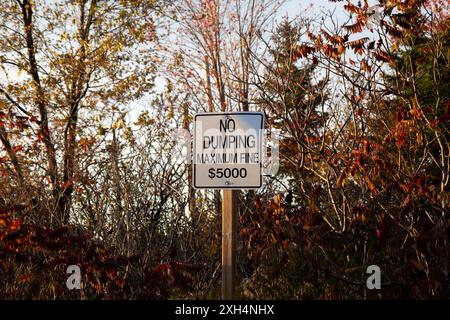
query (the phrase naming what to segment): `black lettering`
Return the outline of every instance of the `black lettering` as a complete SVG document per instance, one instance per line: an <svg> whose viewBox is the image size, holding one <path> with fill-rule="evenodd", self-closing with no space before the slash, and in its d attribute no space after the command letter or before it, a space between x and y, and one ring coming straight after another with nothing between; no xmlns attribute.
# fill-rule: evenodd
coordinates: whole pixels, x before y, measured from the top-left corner
<svg viewBox="0 0 450 320"><path fill-rule="evenodd" d="M205 149L209 148L211 142L210 138L211 137L205 136L203 140L203 149ZM209 141L208 142L208 143L205 142ZM211 138L213 138L212 136Z"/></svg>
<svg viewBox="0 0 450 320"><path fill-rule="evenodd" d="M224 120L220 120L219 128L221 132L233 132L235 129L235 121L232 119L226 119Z"/></svg>

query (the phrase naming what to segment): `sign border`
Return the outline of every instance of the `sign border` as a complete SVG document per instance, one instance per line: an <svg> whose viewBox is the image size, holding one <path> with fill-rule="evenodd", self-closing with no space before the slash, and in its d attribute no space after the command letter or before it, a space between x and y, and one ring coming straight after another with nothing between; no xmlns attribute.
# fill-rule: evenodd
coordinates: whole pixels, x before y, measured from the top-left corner
<svg viewBox="0 0 450 320"><path fill-rule="evenodd" d="M193 187L196 189L229 189L233 190L252 189L258 189L262 187L262 155L262 147L263 143L260 143L259 150L260 148L260 161L259 166L260 175L259 186L244 187L246 186L224 186L220 187L202 186L196 186L196 170L195 157L196 153L195 142L196 127L197 117L208 116L245 115L256 115L261 116L261 127L260 131L264 129L264 124L265 116L263 112L243 111L239 111L237 112L206 112L196 113L194 116L193 149L193 159L192 163L193 169L193 175L192 179L193 183Z"/></svg>

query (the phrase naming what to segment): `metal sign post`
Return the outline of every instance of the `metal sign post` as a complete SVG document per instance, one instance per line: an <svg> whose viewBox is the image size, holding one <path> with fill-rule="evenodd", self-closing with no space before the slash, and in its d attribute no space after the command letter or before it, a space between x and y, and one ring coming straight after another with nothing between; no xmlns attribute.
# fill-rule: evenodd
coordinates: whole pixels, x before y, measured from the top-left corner
<svg viewBox="0 0 450 320"><path fill-rule="evenodd" d="M202 113L194 115L195 123L193 149L193 187L200 189L223 189L222 206L222 283L221 298L228 301L233 298L235 279L235 270L239 189L255 189L261 187L262 183L262 133L264 121L264 114L259 112L236 112L232 113Z"/></svg>

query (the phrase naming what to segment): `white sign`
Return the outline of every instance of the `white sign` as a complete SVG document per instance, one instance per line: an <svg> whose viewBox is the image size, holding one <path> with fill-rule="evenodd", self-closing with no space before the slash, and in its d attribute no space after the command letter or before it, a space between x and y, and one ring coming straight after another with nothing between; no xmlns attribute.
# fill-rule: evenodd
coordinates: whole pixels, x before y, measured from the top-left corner
<svg viewBox="0 0 450 320"><path fill-rule="evenodd" d="M195 127L194 131L193 174L193 184L195 188L224 189L249 189L260 188L262 184L262 145L264 114L259 112L236 112L232 113L200 113L195 115L194 121Z"/></svg>

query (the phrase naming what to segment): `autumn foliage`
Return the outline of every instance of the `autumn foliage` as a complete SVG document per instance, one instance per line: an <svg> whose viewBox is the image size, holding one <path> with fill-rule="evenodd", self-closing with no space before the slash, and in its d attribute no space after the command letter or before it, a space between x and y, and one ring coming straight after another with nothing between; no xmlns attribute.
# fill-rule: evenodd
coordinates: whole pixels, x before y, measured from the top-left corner
<svg viewBox="0 0 450 320"><path fill-rule="evenodd" d="M448 240L450 235L448 173L449 125L448 6L438 1L389 1L381 9L383 19L377 27L387 33L371 41L368 37L356 36L357 40L348 40L364 30L374 28L369 22L369 5L366 1L360 5L349 2L343 6L353 17L353 23L345 25L334 35L322 29L317 35L308 34L310 41L297 47L290 58L305 63L305 69L287 70L291 79L300 71L306 75L298 82L285 87L279 103L268 103L268 112L274 122L287 111L294 115L305 114L310 117L306 124L291 116L289 121L281 122L280 127L289 133L281 140L281 171L279 184L288 190L258 197L255 209L240 216L245 227L241 229L250 267L246 271L251 275L242 287L248 297L257 298L343 299L347 298L418 299L444 298L449 296L448 270L450 266ZM323 64L341 78L345 86L343 93L347 123L335 125L331 131L327 122L336 115L334 106L323 109L307 100L289 104L296 86L309 87L308 67ZM367 290L365 283L367 265L379 265L382 271L382 289L378 292ZM289 43L283 43L279 50L290 52ZM296 29L285 25L278 33L290 27L289 35ZM432 6L435 10L433 18L429 14ZM350 50L352 54L347 58L344 53ZM318 101L328 99L324 94ZM273 77L284 75L276 72Z"/></svg>
<svg viewBox="0 0 450 320"><path fill-rule="evenodd" d="M0 294L0 299L123 299L127 298L142 299L167 299L175 293L186 293L192 290L192 273L202 269L202 265L195 265L170 259L164 262L161 258L155 257L153 261L143 261L142 255L135 255L130 257L114 254L114 248L105 246L101 241L94 239L93 235L85 231L81 226L67 225L52 229L30 224L23 224L21 220L13 217L16 213L27 208L13 207L0 210L0 277L1 281ZM70 274L66 273L66 268L71 265L78 265L82 272L82 290L70 292L66 286L66 280Z"/></svg>
<svg viewBox="0 0 450 320"><path fill-rule="evenodd" d="M50 5L43 1L16 0L0 3L0 299L135 299L220 298L221 192L192 188L192 168L181 151L190 150L189 132L195 112L264 111L269 141L279 141L279 159L275 159L275 146L270 144L264 169L277 162L276 170L266 172L262 189L240 192L236 297L248 299L445 299L450 296L450 129L449 4L440 0L384 0L373 6L370 1L333 0L329 2L347 16L344 23L332 11L315 16L308 11L294 18L278 19L284 1L264 0L97 1L93 0L60 1ZM382 290L368 290L366 267L377 264L381 270ZM82 276L82 290L69 290L66 286L69 265L79 265Z"/></svg>

